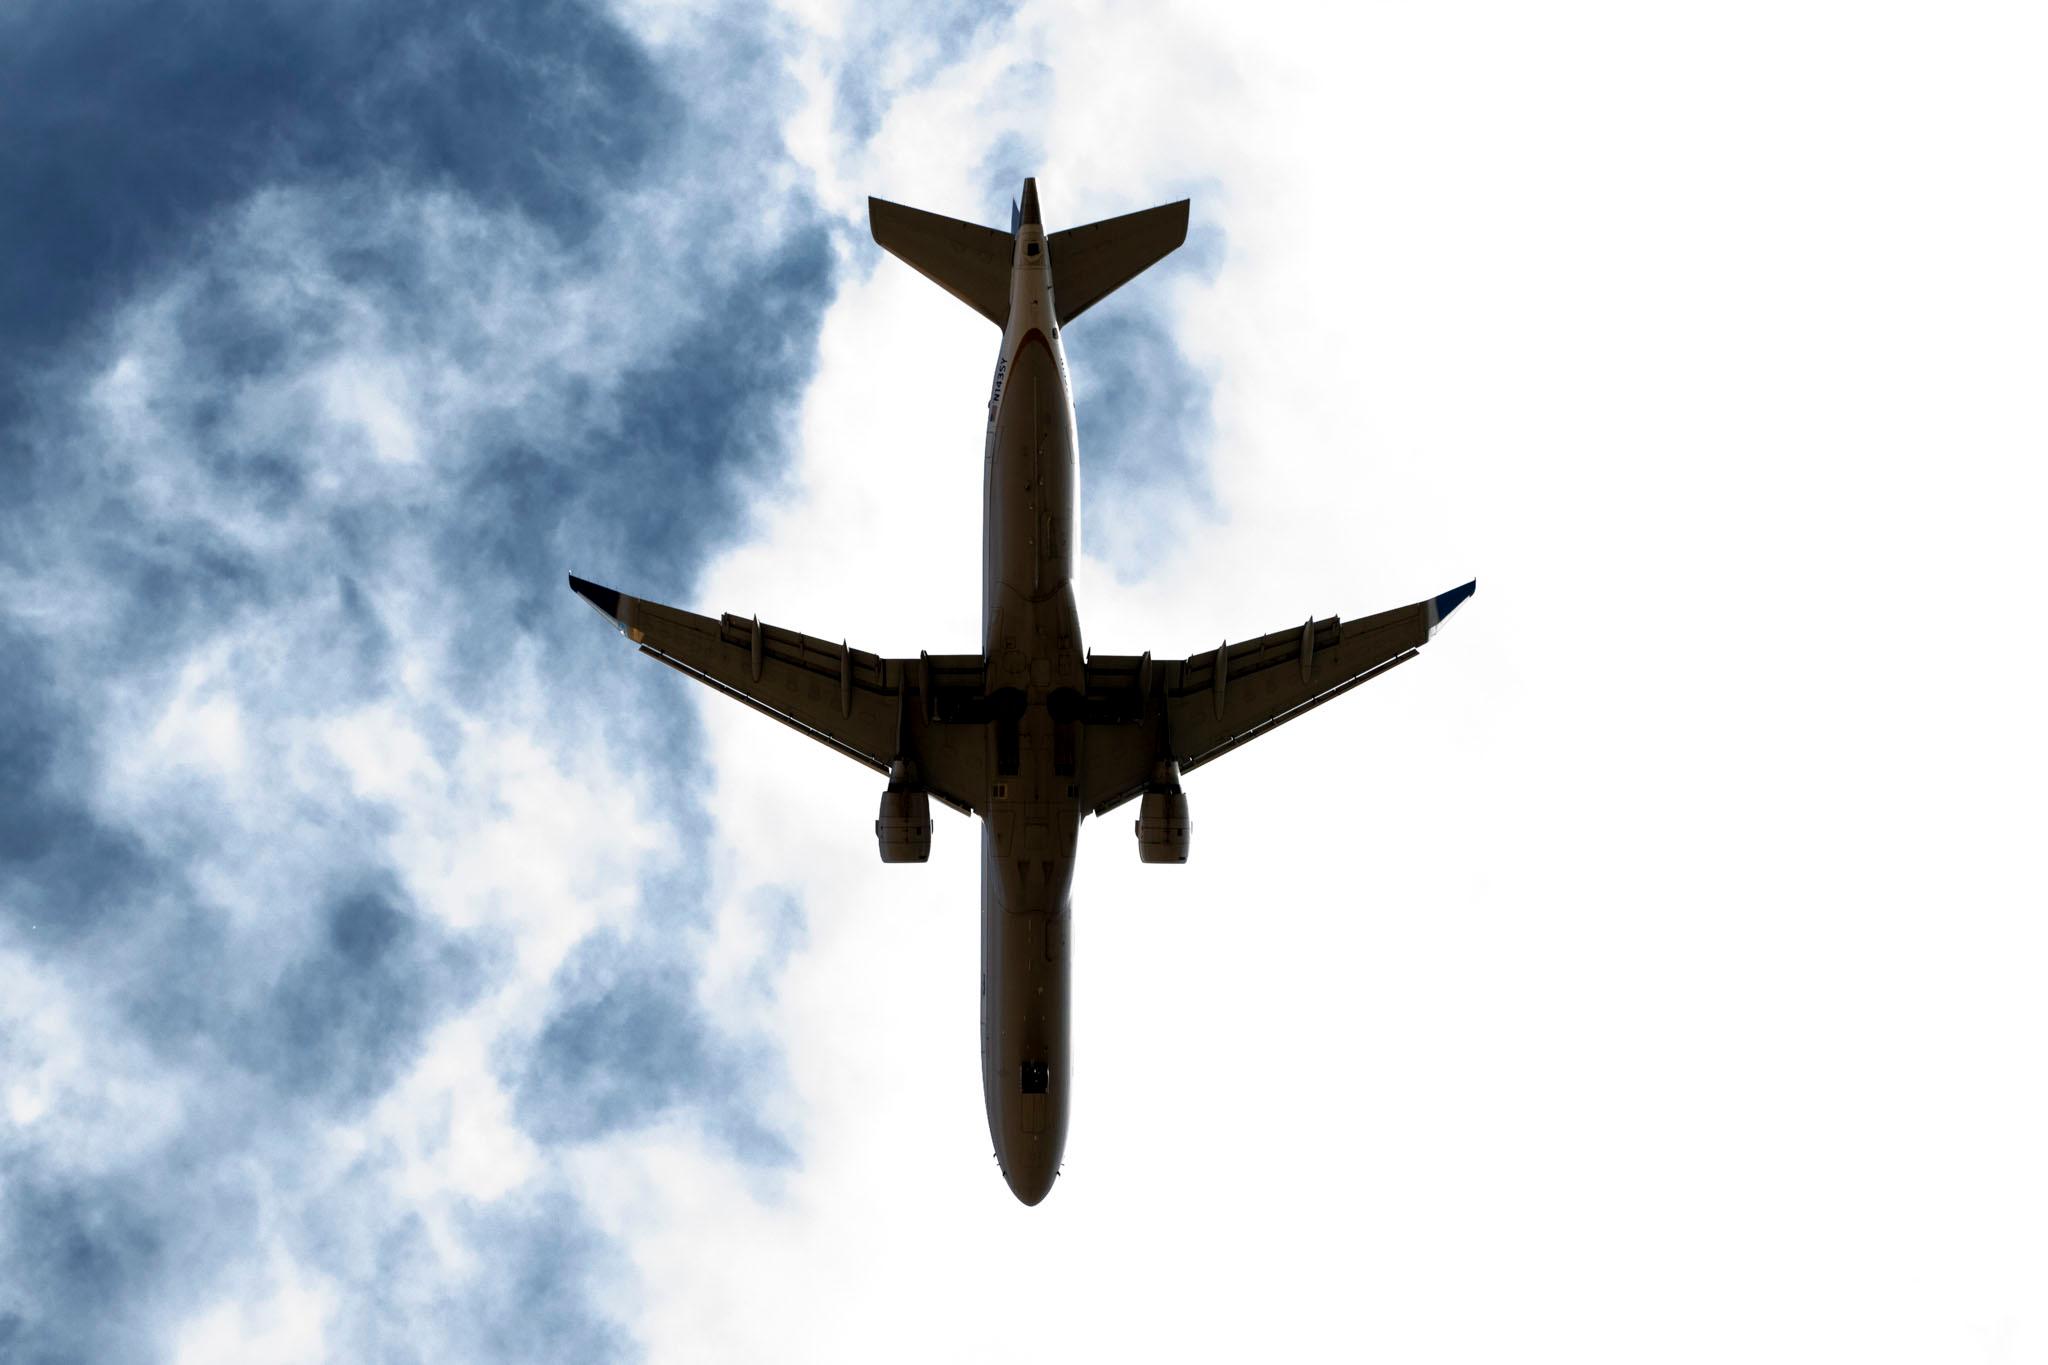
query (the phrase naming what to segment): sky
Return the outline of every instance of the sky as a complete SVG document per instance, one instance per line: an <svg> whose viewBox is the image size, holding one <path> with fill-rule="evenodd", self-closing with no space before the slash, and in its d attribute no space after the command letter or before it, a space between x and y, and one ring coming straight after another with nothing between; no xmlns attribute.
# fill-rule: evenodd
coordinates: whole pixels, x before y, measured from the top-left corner
<svg viewBox="0 0 2048 1365"><path fill-rule="evenodd" d="M2025 4L1430 5L726 5L665 0L21 1L0 12L0 1361L30 1363L1131 1358L2028 1361L2048 1354L2048 951L2040 603L2048 293L2046 21ZM1478 578L1481 592L1413 663L1189 779L1197 835L1187 868L1141 866L1117 815L1085 827L1075 888L1073 1120L1064 1175L1043 1206L1018 1206L991 1160L978 1080L976 831L944 811L928 866L880 866L871 841L876 777L638 657L565 589L568 571L699 612L735 611L891 656L974 648L980 449L993 330L868 239L867 194L1000 226L1027 174L1053 229L1190 197L1189 242L1068 332L1082 455L1080 614L1091 647L1172 658L1325 614L1366 615Z"/></svg>

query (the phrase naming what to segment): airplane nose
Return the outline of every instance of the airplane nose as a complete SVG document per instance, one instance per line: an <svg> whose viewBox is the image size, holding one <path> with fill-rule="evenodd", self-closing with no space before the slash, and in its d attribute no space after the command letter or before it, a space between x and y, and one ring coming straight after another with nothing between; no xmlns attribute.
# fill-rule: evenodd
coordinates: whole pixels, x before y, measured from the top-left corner
<svg viewBox="0 0 2048 1365"><path fill-rule="evenodd" d="M1047 1155L1028 1151L1019 1159L1015 1159L1005 1165L1004 1172L1006 1181L1016 1198L1026 1206L1034 1206L1040 1203L1049 1192L1058 1174L1056 1165Z"/></svg>
<svg viewBox="0 0 2048 1365"><path fill-rule="evenodd" d="M999 1155L1005 1181L1017 1199L1027 1206L1035 1206L1046 1197L1058 1175L1063 1141L1054 1140L1053 1135L1012 1129L1005 1136Z"/></svg>

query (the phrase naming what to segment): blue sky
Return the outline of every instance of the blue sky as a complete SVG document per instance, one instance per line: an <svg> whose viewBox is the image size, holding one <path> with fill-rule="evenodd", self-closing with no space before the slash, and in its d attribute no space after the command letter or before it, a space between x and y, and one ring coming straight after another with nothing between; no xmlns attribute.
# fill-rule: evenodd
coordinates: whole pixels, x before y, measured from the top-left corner
<svg viewBox="0 0 2048 1365"><path fill-rule="evenodd" d="M1671 1358L2022 1358L2046 1344L2039 983L2040 647L2017 627L2036 588L2043 197L2031 180L2039 21L1992 4L1944 18L1813 4L1655 17L1597 4L1320 15L1130 7L384 3L101 4L18 3L0 22L0 862L0 1359L30 1361L771 1359L946 1353L1014 1312L1021 1277L1064 1308L1047 1341L1086 1355ZM871 777L637 659L563 588L566 570L699 610L744 612L888 653L972 647L981 413L994 335L867 241L865 194L995 223L1033 172L1054 227L1193 196L1189 246L1071 329L1083 468L1081 610L1095 648L1179 654L1319 615L1404 603L1477 575L1490 585L1421 662L1203 776L1195 878L1136 868L1118 821L1089 827L1078 900L1076 1117L1067 1177L1041 1210L1015 1208L988 1159L974 1056L972 831L947 815L928 869L874 865Z"/></svg>

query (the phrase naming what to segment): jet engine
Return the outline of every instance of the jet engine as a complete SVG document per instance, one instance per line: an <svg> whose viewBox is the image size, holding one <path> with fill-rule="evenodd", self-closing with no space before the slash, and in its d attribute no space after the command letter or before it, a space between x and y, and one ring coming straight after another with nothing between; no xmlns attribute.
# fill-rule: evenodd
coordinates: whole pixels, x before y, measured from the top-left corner
<svg viewBox="0 0 2048 1365"><path fill-rule="evenodd" d="M1187 797L1180 787L1177 765L1163 762L1141 796L1139 814L1134 826L1142 862L1184 864L1189 858L1192 828Z"/></svg>
<svg viewBox="0 0 2048 1365"><path fill-rule="evenodd" d="M911 786L907 764L899 763L893 772L889 788L883 793L875 828L881 860L885 863L926 862L930 854L932 827L929 796L926 792Z"/></svg>

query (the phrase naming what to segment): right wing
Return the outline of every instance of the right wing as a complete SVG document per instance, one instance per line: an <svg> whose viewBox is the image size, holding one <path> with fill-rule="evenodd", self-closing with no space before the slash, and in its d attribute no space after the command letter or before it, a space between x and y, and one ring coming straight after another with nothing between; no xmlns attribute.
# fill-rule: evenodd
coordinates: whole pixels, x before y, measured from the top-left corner
<svg viewBox="0 0 2048 1365"><path fill-rule="evenodd" d="M967 699L982 693L986 667L979 655L890 659L730 614L714 619L633 597L571 575L570 587L619 627L642 652L885 775L899 759L914 762L920 787L965 814L985 805L986 731Z"/></svg>
<svg viewBox="0 0 2048 1365"><path fill-rule="evenodd" d="M1445 618L1477 590L1475 581L1412 605L1347 622L1332 617L1177 661L1091 656L1082 718L1087 726L1082 762L1084 803L1098 816L1142 791L1158 763L1171 758L1183 773L1206 763L1413 657Z"/></svg>

